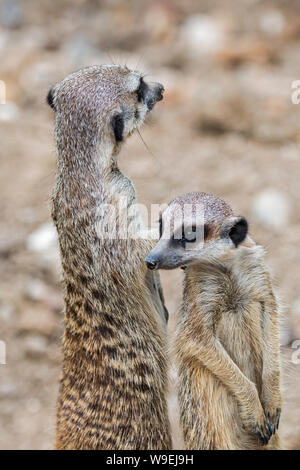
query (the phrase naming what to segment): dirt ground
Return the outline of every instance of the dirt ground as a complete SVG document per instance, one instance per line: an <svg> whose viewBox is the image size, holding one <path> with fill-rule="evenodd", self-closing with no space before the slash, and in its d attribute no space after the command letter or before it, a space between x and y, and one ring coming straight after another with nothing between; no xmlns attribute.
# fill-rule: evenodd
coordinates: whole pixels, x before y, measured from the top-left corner
<svg viewBox="0 0 300 470"><path fill-rule="evenodd" d="M165 100L157 105L141 132L149 151L137 134L128 141L120 159L120 167L134 180L140 203L163 203L184 192L195 190L207 191L225 198L239 214L245 215L250 223L252 236L267 249L267 258L284 306L284 326L281 336L284 358L284 403L281 430L286 448L300 449L300 367L294 341L300 338L299 247L300 237L299 188L300 166L300 106L292 103L292 81L299 79L300 5L296 0L261 1L257 0L229 1L158 0L154 1L124 0L43 0L2 0L0 4L0 79L6 84L6 104L0 104L0 189L0 339L6 343L6 365L0 365L0 449L50 449L53 443L55 406L60 366L60 344L63 324L59 261L51 227L49 199L54 182L56 161L53 137L53 114L44 102L48 88L70 72L85 65L116 62L126 63L166 85ZM166 301L170 314L170 338L176 322L176 310L180 300L182 272L162 273ZM174 430L174 447L182 446L177 420L177 407L173 384L175 373L171 373L170 412Z"/></svg>

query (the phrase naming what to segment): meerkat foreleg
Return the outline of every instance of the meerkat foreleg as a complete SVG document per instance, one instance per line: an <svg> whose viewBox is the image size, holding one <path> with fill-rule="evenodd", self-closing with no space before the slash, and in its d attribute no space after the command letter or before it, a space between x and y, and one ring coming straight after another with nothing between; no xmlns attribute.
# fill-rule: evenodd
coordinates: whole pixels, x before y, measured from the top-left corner
<svg viewBox="0 0 300 470"><path fill-rule="evenodd" d="M202 366L206 367L227 389L236 399L238 403L243 427L248 431L258 436L263 446L269 441L270 433L266 427L266 418L259 396L256 385L246 377L230 357L218 339L214 334L212 328L206 325L200 338L198 329L197 334L195 338L195 331L189 331L189 341L177 355L183 354L185 359L189 357L191 361L200 362ZM201 311L201 317L205 316Z"/></svg>
<svg viewBox="0 0 300 470"><path fill-rule="evenodd" d="M265 344L263 350L263 365L262 386L261 401L267 420L267 426L270 433L274 434L278 428L279 424L281 409L280 375L279 347L278 330L278 312L276 300L270 287L270 294L265 302L262 303L263 317L263 335Z"/></svg>

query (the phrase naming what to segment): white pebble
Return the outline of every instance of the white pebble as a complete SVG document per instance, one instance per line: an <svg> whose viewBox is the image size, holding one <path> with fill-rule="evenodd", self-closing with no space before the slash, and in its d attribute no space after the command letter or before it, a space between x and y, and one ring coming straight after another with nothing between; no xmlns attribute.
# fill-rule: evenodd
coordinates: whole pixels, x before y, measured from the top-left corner
<svg viewBox="0 0 300 470"><path fill-rule="evenodd" d="M252 210L254 216L257 221L262 223L267 226L277 231L283 229L288 222L290 209L289 202L284 194L274 189L270 189L264 191L257 195L253 202Z"/></svg>
<svg viewBox="0 0 300 470"><path fill-rule="evenodd" d="M17 117L19 113L19 109L17 105L14 103L9 101L4 104L0 104L0 121L6 122L10 122L15 120Z"/></svg>
<svg viewBox="0 0 300 470"><path fill-rule="evenodd" d="M218 23L211 17L207 15L191 15L184 24L182 30L182 36L188 47L193 51L201 53L212 53L219 49L222 44L224 34Z"/></svg>
<svg viewBox="0 0 300 470"><path fill-rule="evenodd" d="M260 19L260 26L263 32L264 31L266 34L271 35L276 35L282 33L283 30L285 26L285 19L284 17L279 10L272 9L272 10L265 11L262 15Z"/></svg>
<svg viewBox="0 0 300 470"><path fill-rule="evenodd" d="M50 249L56 249L58 245L57 239L57 235L55 227L50 223L46 223L41 226L27 238L27 248L31 251L41 253L48 251Z"/></svg>

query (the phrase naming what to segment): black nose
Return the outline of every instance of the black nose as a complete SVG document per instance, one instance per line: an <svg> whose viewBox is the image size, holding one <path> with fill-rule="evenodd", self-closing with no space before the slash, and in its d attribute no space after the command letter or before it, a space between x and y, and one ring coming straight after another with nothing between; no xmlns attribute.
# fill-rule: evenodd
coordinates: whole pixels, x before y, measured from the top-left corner
<svg viewBox="0 0 300 470"><path fill-rule="evenodd" d="M158 83L157 86L157 101L161 101L163 99L164 87L162 84Z"/></svg>
<svg viewBox="0 0 300 470"><path fill-rule="evenodd" d="M158 263L154 261L146 261L146 266L147 264L148 269L153 270L157 268L157 265Z"/></svg>

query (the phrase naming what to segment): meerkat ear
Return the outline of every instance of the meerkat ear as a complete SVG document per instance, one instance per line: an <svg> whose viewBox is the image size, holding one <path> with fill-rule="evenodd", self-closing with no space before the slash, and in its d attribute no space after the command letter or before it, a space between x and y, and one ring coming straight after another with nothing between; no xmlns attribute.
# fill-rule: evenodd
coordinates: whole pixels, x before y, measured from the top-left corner
<svg viewBox="0 0 300 470"><path fill-rule="evenodd" d="M56 108L54 102L54 87L52 87L49 91L47 95L46 100L50 107L55 111L56 111Z"/></svg>
<svg viewBox="0 0 300 470"><path fill-rule="evenodd" d="M248 223L245 217L235 217L234 220L233 224L230 229L228 234L230 239L231 239L235 246L236 247L245 240L246 237L248 232Z"/></svg>
<svg viewBox="0 0 300 470"><path fill-rule="evenodd" d="M112 127L114 132L115 138L117 142L121 142L123 140L124 124L124 118L123 114L118 114L114 116L112 120Z"/></svg>

